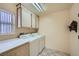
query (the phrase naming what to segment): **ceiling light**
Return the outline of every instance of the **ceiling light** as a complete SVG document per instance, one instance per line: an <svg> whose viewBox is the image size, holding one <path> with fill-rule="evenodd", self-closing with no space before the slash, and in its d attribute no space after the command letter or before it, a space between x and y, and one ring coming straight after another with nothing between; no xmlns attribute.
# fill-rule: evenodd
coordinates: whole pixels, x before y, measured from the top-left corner
<svg viewBox="0 0 79 59"><path fill-rule="evenodd" d="M44 10L43 11L43 6L39 3L33 3L33 5L39 12L43 12Z"/></svg>

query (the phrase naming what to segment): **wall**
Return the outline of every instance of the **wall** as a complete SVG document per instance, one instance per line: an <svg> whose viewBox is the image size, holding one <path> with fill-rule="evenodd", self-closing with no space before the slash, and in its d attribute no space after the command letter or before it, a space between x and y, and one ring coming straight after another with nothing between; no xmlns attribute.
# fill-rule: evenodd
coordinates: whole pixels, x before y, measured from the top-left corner
<svg viewBox="0 0 79 59"><path fill-rule="evenodd" d="M25 33L36 32L36 30L35 29L23 28L17 28L16 26L16 30L14 34L6 35L0 35L0 40L4 40L8 39L15 38L19 35L17 34L24 32ZM2 9L10 12L14 14L15 14L16 17L16 4L8 3L0 3L0 9ZM17 21L17 19L15 20ZM17 23L18 22L16 22L16 23ZM15 23L15 25L16 25L16 24Z"/></svg>
<svg viewBox="0 0 79 59"><path fill-rule="evenodd" d="M72 8L70 10L70 22L69 20L70 24L73 20L76 20L78 23L78 32L77 33L73 31L71 32L70 33L70 47L71 55L78 55L79 57L79 41L78 37L79 33L79 19L78 15L79 11L79 4L75 3L77 4L73 4Z"/></svg>
<svg viewBox="0 0 79 59"><path fill-rule="evenodd" d="M69 21L69 15L70 17L69 12L69 10L60 10L62 11L55 12L51 13L53 12L44 14L41 16L40 15L39 28L39 33L41 33L45 35L46 37L46 47L49 48L62 51L63 52L70 53L69 48L69 32L68 25L67 25Z"/></svg>

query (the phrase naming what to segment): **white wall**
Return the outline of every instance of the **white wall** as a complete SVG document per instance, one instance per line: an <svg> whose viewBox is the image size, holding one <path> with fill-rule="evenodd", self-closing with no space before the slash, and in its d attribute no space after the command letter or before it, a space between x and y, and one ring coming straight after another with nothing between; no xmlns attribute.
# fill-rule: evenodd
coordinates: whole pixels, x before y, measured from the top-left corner
<svg viewBox="0 0 79 59"><path fill-rule="evenodd" d="M51 13L53 12L45 14L41 16L40 15L39 28L39 33L41 33L45 35L46 37L46 47L49 48L62 51L63 52L69 53L70 52L69 49L69 33L68 24L67 26L69 19L70 14L69 16L69 10L62 10L57 12Z"/></svg>
<svg viewBox="0 0 79 59"><path fill-rule="evenodd" d="M77 33L73 31L71 32L70 33L70 47L71 55L78 55L79 57L79 41L78 37L79 33L79 19L78 15L79 11L79 4L73 4L72 8L70 10L70 21L69 21L71 24L72 20L76 20L78 23L78 32Z"/></svg>
<svg viewBox="0 0 79 59"><path fill-rule="evenodd" d="M16 4L8 3L0 3L0 9L2 9L13 13L16 14Z"/></svg>

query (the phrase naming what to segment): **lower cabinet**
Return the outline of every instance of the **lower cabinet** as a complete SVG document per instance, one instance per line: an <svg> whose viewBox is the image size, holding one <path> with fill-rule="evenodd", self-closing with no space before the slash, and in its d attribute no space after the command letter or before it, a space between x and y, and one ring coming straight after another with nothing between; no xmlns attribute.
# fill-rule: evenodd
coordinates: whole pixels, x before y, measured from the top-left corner
<svg viewBox="0 0 79 59"><path fill-rule="evenodd" d="M35 40L31 41L30 42L17 47L5 52L1 54L0 55L3 56L35 56L39 55L39 54L43 49L45 46L45 37L42 37Z"/></svg>
<svg viewBox="0 0 79 59"><path fill-rule="evenodd" d="M39 39L37 39L35 40L30 42L30 46L29 44L30 50L29 49L30 56L37 56L39 52L39 42L40 44Z"/></svg>
<svg viewBox="0 0 79 59"><path fill-rule="evenodd" d="M1 54L1 56L28 56L29 54L28 47L29 49L29 44L24 44L20 46L10 50Z"/></svg>
<svg viewBox="0 0 79 59"><path fill-rule="evenodd" d="M1 56L16 56L16 50L14 49L11 50L3 53L2 52Z"/></svg>
<svg viewBox="0 0 79 59"><path fill-rule="evenodd" d="M39 51L40 53L45 47L45 38L43 36L40 40Z"/></svg>
<svg viewBox="0 0 79 59"><path fill-rule="evenodd" d="M21 46L16 49L16 55L19 56L28 56L29 51L28 48L29 48L28 44L25 44Z"/></svg>
<svg viewBox="0 0 79 59"><path fill-rule="evenodd" d="M29 49L30 47L29 53L30 51L30 56L35 56L39 55L39 52L40 54L45 46L45 37L41 37L41 38L35 40L31 42L30 41L29 47L30 45Z"/></svg>

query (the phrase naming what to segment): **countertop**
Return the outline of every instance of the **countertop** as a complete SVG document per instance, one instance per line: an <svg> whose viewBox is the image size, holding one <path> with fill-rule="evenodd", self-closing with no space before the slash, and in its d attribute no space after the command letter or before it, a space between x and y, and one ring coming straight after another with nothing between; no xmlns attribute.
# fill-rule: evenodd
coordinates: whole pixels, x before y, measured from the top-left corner
<svg viewBox="0 0 79 59"><path fill-rule="evenodd" d="M36 36L25 38L17 38L11 39L0 41L0 54L14 48L26 43L30 42L39 38L43 36L41 35L37 36Z"/></svg>

